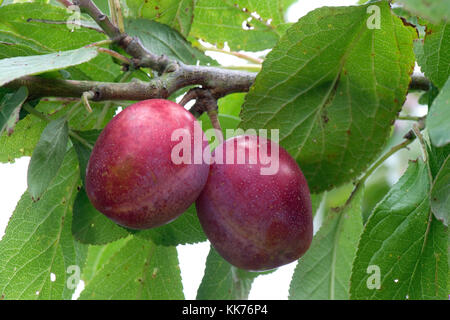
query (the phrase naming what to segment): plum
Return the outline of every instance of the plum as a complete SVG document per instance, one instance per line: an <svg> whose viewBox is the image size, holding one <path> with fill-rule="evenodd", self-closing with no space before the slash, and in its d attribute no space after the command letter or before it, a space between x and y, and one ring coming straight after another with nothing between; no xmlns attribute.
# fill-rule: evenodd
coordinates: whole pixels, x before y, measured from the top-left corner
<svg viewBox="0 0 450 320"><path fill-rule="evenodd" d="M120 225L133 229L147 229L163 225L175 219L187 209L196 200L207 180L210 165L204 161L203 157L194 159L194 155L201 153L210 154L208 143L199 124L192 114L176 103L162 99L152 99L138 102L126 108L110 121L98 137L89 160L86 172L86 193L96 209ZM173 150L179 142L174 138L176 131L184 133L185 141L190 150L182 149L179 153L190 161L174 161Z"/></svg>
<svg viewBox="0 0 450 320"><path fill-rule="evenodd" d="M252 271L260 271L272 269L296 260L306 252L312 242L313 230L310 194L307 182L297 163L284 149L274 142L265 138L252 135L245 135L229 139L217 147L212 154L214 161L211 166L207 183L196 202L197 214L203 229L212 245L223 258L236 267ZM273 171L267 170L269 166L275 167Z"/></svg>

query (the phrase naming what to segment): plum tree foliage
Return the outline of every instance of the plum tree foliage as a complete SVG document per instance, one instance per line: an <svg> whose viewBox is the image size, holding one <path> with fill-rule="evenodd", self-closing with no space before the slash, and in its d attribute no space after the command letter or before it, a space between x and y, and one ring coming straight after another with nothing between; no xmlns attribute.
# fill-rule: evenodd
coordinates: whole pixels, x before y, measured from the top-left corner
<svg viewBox="0 0 450 320"><path fill-rule="evenodd" d="M27 180L28 188L19 201L0 240L0 299L71 299L80 280L85 286L78 299L184 299L184 294L176 246L207 241L211 243L203 278L197 292L197 299L246 299L255 280L285 264L297 262L289 290L289 299L449 299L450 136L450 25L450 2L413 0L376 1L350 6L316 8L292 23L285 20L293 0L269 0L247 1L212 0L182 1L95 0L7 1L0 2L0 163L13 162L22 156L31 156ZM241 59L239 66L223 66L211 51ZM417 115L410 102L416 98L429 109L426 115ZM402 176L392 180L393 171L386 159L397 158Z"/></svg>

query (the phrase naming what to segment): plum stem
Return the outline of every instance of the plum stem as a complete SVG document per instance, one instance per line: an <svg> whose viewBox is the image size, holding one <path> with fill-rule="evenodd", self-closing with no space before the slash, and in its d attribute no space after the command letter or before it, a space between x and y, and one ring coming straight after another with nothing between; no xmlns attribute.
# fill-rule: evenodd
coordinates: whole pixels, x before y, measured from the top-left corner
<svg viewBox="0 0 450 320"><path fill-rule="evenodd" d="M193 88L186 93L180 102L180 105L185 106L188 102L192 100L196 100L196 103L190 108L190 112L197 118L201 116L205 111L210 119L212 125L215 130L216 137L219 143L223 143L224 139L220 123L218 116L218 107L217 100L214 96L211 90L200 88Z"/></svg>
<svg viewBox="0 0 450 320"><path fill-rule="evenodd" d="M223 134L218 116L218 114L217 110L208 110L207 113L214 129L215 129L216 138L217 138L219 144L223 142L224 140Z"/></svg>

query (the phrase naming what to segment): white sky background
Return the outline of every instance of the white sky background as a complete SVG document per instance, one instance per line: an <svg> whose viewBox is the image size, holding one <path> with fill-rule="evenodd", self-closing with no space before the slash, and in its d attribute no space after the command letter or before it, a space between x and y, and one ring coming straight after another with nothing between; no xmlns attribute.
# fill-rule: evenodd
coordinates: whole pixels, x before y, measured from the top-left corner
<svg viewBox="0 0 450 320"><path fill-rule="evenodd" d="M25 190L27 185L27 169L29 161L29 157L18 158L14 164L0 164L0 238L2 237L9 219L13 212L18 201ZM206 242L199 244L178 246L179 259L184 290L186 299L195 299L197 289L203 276L206 258L209 250L209 244ZM271 274L259 277L255 280L250 294L249 299L287 299L288 295L289 284L296 264L295 262L280 268ZM357 4L357 0L301 0L292 5L288 12L287 16L288 22L295 22L302 16L313 9L324 6L340 6ZM229 65L244 64L240 59L223 54L212 52L209 54L225 65Z"/></svg>

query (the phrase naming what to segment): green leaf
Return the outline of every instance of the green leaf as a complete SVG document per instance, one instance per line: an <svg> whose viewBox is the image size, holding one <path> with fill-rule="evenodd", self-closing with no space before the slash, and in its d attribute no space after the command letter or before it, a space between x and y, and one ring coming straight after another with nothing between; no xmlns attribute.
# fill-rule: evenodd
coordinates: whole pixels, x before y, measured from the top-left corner
<svg viewBox="0 0 450 320"><path fill-rule="evenodd" d="M352 271L350 293L351 299L448 299L447 280L448 273L447 256L447 231L443 224L435 219L430 210L429 192L430 184L427 166L421 161L411 162L404 176L392 188L383 200L376 206L367 223L360 240ZM378 279L380 285L378 289L371 286L377 284ZM373 272L377 268L379 272Z"/></svg>
<svg viewBox="0 0 450 320"><path fill-rule="evenodd" d="M72 215L72 206L79 181L75 153L71 150L66 156L63 164L52 183L39 202L33 202L27 191L20 200L10 220L3 238L0 242L0 297L7 300L24 299L71 299L75 287L69 287L68 283L73 284L72 280L76 280L76 274L69 273L71 267L83 267L87 251L87 247L75 241L72 237L70 230Z"/></svg>
<svg viewBox="0 0 450 320"><path fill-rule="evenodd" d="M242 105L243 105L246 93L235 93L227 95L224 97L219 99L218 101L219 115L221 114L225 114L237 117L239 117L241 110Z"/></svg>
<svg viewBox="0 0 450 320"><path fill-rule="evenodd" d="M450 156L447 157L436 177L431 191L431 209L437 219L442 221L446 227L449 225L450 215Z"/></svg>
<svg viewBox="0 0 450 320"><path fill-rule="evenodd" d="M6 83L24 76L37 74L49 71L57 70L80 64L90 60L97 56L97 48L89 47L91 48L82 48L74 50L59 52L61 53L54 53L43 55L20 57L8 58L0 60L0 86Z"/></svg>
<svg viewBox="0 0 450 320"><path fill-rule="evenodd" d="M98 245L108 243L119 239L125 237L129 234L127 230L121 227L101 213L95 209L89 200L83 187L78 193L73 206L73 212L72 233L75 238L82 243Z"/></svg>
<svg viewBox="0 0 450 320"><path fill-rule="evenodd" d="M22 105L25 101L28 95L28 91L26 87L20 87L15 93L7 94L3 97L0 102L0 135L5 131L10 135L13 133L14 127L17 122L18 123L20 110Z"/></svg>
<svg viewBox="0 0 450 320"><path fill-rule="evenodd" d="M68 115L68 112L74 107L76 108L70 112L69 127L74 130L81 131L90 131L94 128L102 128L114 117L117 107L118 106L109 101L105 102L90 102L93 112L87 112L83 105L79 102L63 103L59 101L50 101L40 100L35 109L47 115L49 119L53 120L61 117L64 115ZM99 118L104 117L102 123L98 124Z"/></svg>
<svg viewBox="0 0 450 320"><path fill-rule="evenodd" d="M76 151L80 167L80 176L84 186L85 184L85 180L87 167L88 163L92 150L92 149L87 146L83 143L77 139L71 137L71 140L74 146L75 151ZM91 130L87 131L78 131L75 133L88 143L93 146L94 146L97 139L101 132L101 130Z"/></svg>
<svg viewBox="0 0 450 320"><path fill-rule="evenodd" d="M176 248L174 247L160 247L149 241L137 238L133 238L124 245L93 278L88 284L80 296L80 300L88 300L92 299L101 300L114 300L131 299L135 300L164 299L184 299Z"/></svg>
<svg viewBox="0 0 450 320"><path fill-rule="evenodd" d="M63 8L40 2L33 3L19 3L6 6L0 8L0 57L4 58L8 57L36 55L69 50L77 49L91 43L107 39L106 35L90 29L82 28L72 30L65 24L53 24L41 22L42 20L63 21L73 20L73 13ZM95 58L87 62L77 66L68 68L72 79L83 80L94 79L100 81L113 81L120 72L120 65L114 64L111 56L104 54L100 54Z"/></svg>
<svg viewBox="0 0 450 320"><path fill-rule="evenodd" d="M60 118L49 123L44 130L36 147L32 155L28 169L27 179L28 185L28 190L33 200L39 200L40 196L44 193L54 177L55 177L63 161L66 151L68 139L68 126L65 118Z"/></svg>
<svg viewBox="0 0 450 320"><path fill-rule="evenodd" d="M154 2L154 1L130 0L125 0L126 3L129 10L126 11L128 17L149 19L150 20L154 20L167 25L179 31L185 38L189 33L194 16L193 15L194 8L196 0L169 0Z"/></svg>
<svg viewBox="0 0 450 320"><path fill-rule="evenodd" d="M386 166L378 168L376 172L372 174L369 181L365 183L365 188L364 197L361 208L362 210L363 223L364 225L367 221L376 205L381 201L391 188L391 184L388 180L388 174Z"/></svg>
<svg viewBox="0 0 450 320"><path fill-rule="evenodd" d="M39 138L47 123L33 116L29 115L18 122L12 135L10 137L5 133L0 136L0 162L13 162L17 158L24 156L30 156L35 146L39 140Z"/></svg>
<svg viewBox="0 0 450 320"><path fill-rule="evenodd" d="M138 237L150 240L158 245L165 246L175 246L179 244L189 244L206 241L206 237L201 226L196 213L195 205L193 203L180 217L166 225L160 227L139 231L131 231Z"/></svg>
<svg viewBox="0 0 450 320"><path fill-rule="evenodd" d="M422 71L438 88L442 89L450 75L450 68L448 67L450 64L450 23L446 22L441 24L436 25L428 24L426 30L426 34L423 45L420 42L415 45L415 52L417 57L417 61Z"/></svg>
<svg viewBox="0 0 450 320"><path fill-rule="evenodd" d="M289 25L285 20L284 16L288 8L295 0L261 0L257 1L243 0L239 1L225 0L197 0L194 12L194 22L193 22L190 35L204 40L222 48L226 41L232 50L237 50L258 51L273 47Z"/></svg>
<svg viewBox="0 0 450 320"><path fill-rule="evenodd" d="M403 4L406 9L419 16L427 19L431 21L436 23L442 20L450 20L450 3L446 0L398 0L398 2Z"/></svg>
<svg viewBox="0 0 450 320"><path fill-rule="evenodd" d="M167 26L151 20L137 19L127 19L125 22L125 27L126 31L129 35L138 37L141 41L144 47L148 48L153 53L159 55L164 55L182 62L188 64L196 65L198 60L202 65L211 64L216 64L216 62L212 59L203 54L200 50L192 47L191 44L186 41L181 34Z"/></svg>
<svg viewBox="0 0 450 320"><path fill-rule="evenodd" d="M447 145L443 147L436 147L432 144L427 144L428 164L430 169L431 175L432 175L434 180L435 180L439 172L447 159L447 158L450 153L450 144Z"/></svg>
<svg viewBox="0 0 450 320"><path fill-rule="evenodd" d="M85 266L83 270L82 279L85 283L85 287L104 266L109 260L113 256L132 238L128 237L109 243L105 245L90 245L88 251Z"/></svg>
<svg viewBox="0 0 450 320"><path fill-rule="evenodd" d="M205 272L197 293L196 300L240 300L247 299L253 282L256 277L263 274L267 274L274 271L258 272L251 272L236 268L224 260L212 246L207 258Z"/></svg>
<svg viewBox="0 0 450 320"><path fill-rule="evenodd" d="M350 298L348 292L352 263L355 256L357 243L363 228L361 213L361 209L362 191L358 191L351 203L346 208L339 212L331 212L327 217L320 229L315 235L310 248L303 257L301 257L294 272L289 291L289 299L305 300L328 299L332 300L337 299L342 300Z"/></svg>
<svg viewBox="0 0 450 320"><path fill-rule="evenodd" d="M317 193L340 185L359 175L382 150L391 132L391 126L405 99L414 63L412 43L416 36L413 28L405 26L401 20L392 13L388 3L383 1L376 4L380 9L380 29L371 29L366 25L370 16L367 12L368 5L348 7L325 7L317 9L303 17L285 33L277 45L268 55L262 68L248 94L241 115L243 128L279 129L280 144L298 161L313 193Z"/></svg>
<svg viewBox="0 0 450 320"><path fill-rule="evenodd" d="M441 90L438 96L434 100L428 115L427 114L426 126L428 130L431 141L435 146L440 147L450 143L450 78Z"/></svg>

